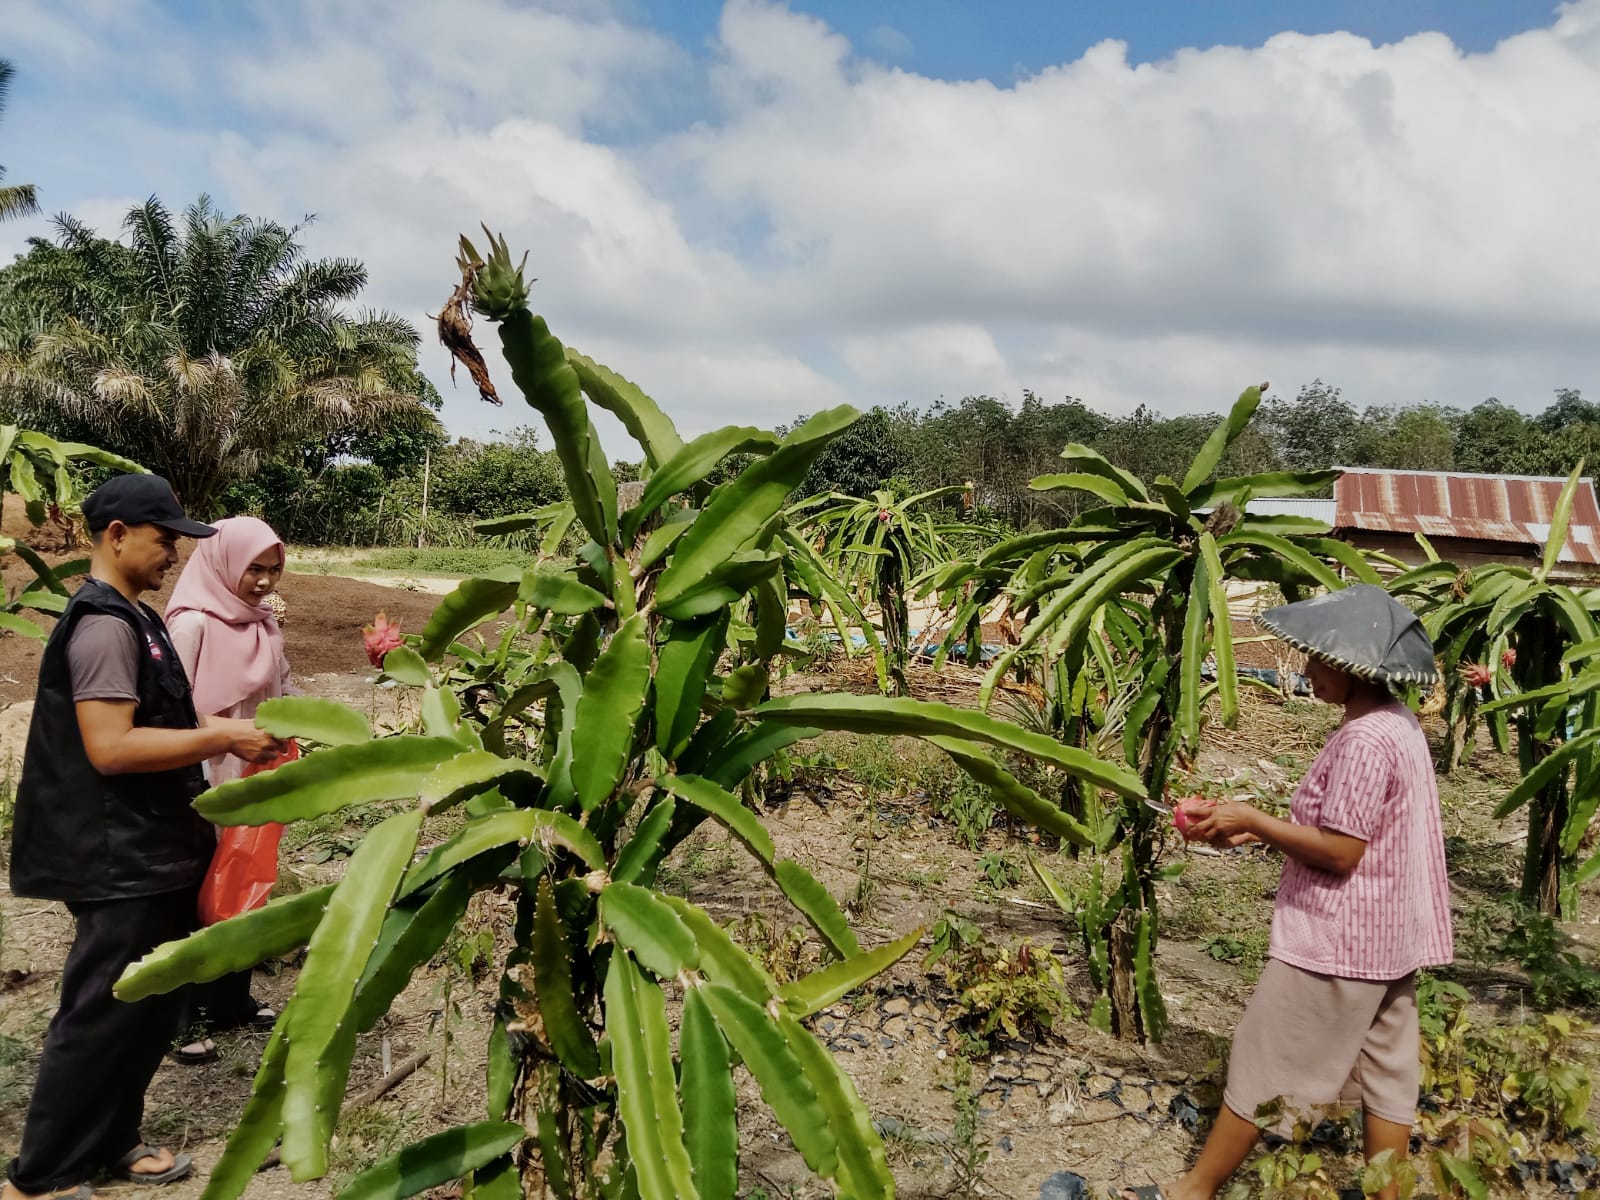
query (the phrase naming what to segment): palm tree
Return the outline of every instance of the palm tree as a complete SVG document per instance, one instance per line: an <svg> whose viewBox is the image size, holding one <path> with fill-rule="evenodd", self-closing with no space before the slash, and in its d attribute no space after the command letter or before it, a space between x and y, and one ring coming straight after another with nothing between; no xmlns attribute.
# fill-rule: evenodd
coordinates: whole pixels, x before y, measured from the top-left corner
<svg viewBox="0 0 1600 1200"><path fill-rule="evenodd" d="M30 253L0 275L0 396L11 415L48 431L105 444L167 476L190 508L209 512L227 483L249 475L266 458L357 430L404 425L432 426L436 419L420 401L416 329L395 314L345 311L367 282L364 266L350 259L304 260L297 239L302 227L221 214L204 195L184 213L181 231L157 198L132 208L124 222L129 244L107 241L70 218L57 218L57 241L34 240Z"/></svg>
<svg viewBox="0 0 1600 1200"><path fill-rule="evenodd" d="M0 221L18 216L35 214L38 210L34 185L0 186ZM14 69L8 60L0 59L0 117L4 112L7 95ZM0 181L4 180L4 167L0 165Z"/></svg>

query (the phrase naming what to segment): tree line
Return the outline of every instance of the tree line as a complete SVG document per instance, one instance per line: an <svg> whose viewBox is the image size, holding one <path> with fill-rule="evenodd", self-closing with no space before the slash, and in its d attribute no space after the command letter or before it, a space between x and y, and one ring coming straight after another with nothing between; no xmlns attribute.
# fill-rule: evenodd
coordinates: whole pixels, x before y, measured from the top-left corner
<svg viewBox="0 0 1600 1200"><path fill-rule="evenodd" d="M978 514L1014 530L1041 527L1072 514L1087 501L1062 494L1032 492L1027 483L1035 476L1060 471L1060 451L1071 442L1087 445L1148 483L1162 475L1179 479L1221 417L1214 412L1165 416L1145 404L1124 415L1104 414L1077 398L1051 403L1027 391L1018 407L984 394L922 409L906 406L874 409L825 450L802 487L806 492L839 491L858 496L887 485L902 494L972 481ZM1268 396L1251 426L1229 446L1216 472L1221 476L1345 467L1565 476L1583 459L1593 463L1600 444L1600 405L1586 401L1576 389L1558 389L1551 405L1532 417L1492 397L1466 410L1429 403L1359 408L1320 379L1300 387L1295 397Z"/></svg>

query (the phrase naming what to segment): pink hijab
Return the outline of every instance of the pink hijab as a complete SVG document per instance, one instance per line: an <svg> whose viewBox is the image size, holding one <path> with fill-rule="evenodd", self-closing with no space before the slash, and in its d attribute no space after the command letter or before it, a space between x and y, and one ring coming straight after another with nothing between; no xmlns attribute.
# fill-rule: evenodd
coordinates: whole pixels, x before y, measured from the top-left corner
<svg viewBox="0 0 1600 1200"><path fill-rule="evenodd" d="M284 554L283 543L268 523L252 517L234 517L214 522L218 534L199 541L177 582L165 611L168 620L181 611L196 610L211 618L206 625L192 686L197 713L217 714L277 681L283 639L275 618L267 608L242 599L235 591L244 572L262 553L274 547Z"/></svg>

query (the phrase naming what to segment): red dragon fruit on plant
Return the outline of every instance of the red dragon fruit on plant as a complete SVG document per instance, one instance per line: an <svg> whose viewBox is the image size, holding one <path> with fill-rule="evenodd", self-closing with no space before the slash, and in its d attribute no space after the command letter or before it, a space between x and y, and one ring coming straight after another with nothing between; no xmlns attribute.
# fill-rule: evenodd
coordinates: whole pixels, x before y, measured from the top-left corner
<svg viewBox="0 0 1600 1200"><path fill-rule="evenodd" d="M375 667L381 668L387 653L403 644L399 621L391 622L383 612L378 612L374 623L363 628L363 644L370 662Z"/></svg>
<svg viewBox="0 0 1600 1200"><path fill-rule="evenodd" d="M1508 648L1503 653L1501 657L1502 663L1507 670L1511 669L1515 666L1517 659L1517 651L1513 648Z"/></svg>
<svg viewBox="0 0 1600 1200"><path fill-rule="evenodd" d="M1474 688L1481 688L1486 687L1492 682L1493 672L1486 664L1476 663L1467 663L1462 668L1462 674L1466 682Z"/></svg>

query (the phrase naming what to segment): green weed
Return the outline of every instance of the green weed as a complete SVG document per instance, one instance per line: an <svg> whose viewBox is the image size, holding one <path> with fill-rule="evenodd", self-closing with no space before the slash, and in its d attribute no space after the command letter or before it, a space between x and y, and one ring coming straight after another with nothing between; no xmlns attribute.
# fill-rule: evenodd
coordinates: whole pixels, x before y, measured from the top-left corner
<svg viewBox="0 0 1600 1200"><path fill-rule="evenodd" d="M1261 1130L1280 1133L1251 1163L1251 1169L1259 1181L1262 1195L1289 1200L1338 1200L1330 1173L1330 1165L1314 1140L1315 1132L1330 1112L1290 1113L1280 1100L1262 1105L1255 1114L1255 1122ZM1245 1181L1237 1180L1225 1194L1227 1200L1245 1200L1255 1194Z"/></svg>
<svg viewBox="0 0 1600 1200"><path fill-rule="evenodd" d="M1580 954L1574 941L1548 916L1518 903L1510 905L1511 918L1510 927L1501 943L1502 952L1516 961L1528 972L1536 1004L1543 1008L1562 1006L1586 1007L1600 1003L1600 972L1593 957Z"/></svg>
<svg viewBox="0 0 1600 1200"><path fill-rule="evenodd" d="M971 1062L965 1057L957 1057L954 1061L955 1118L951 1142L951 1161L955 1176L954 1186L949 1193L969 1198L979 1194L983 1167L989 1156L988 1143L981 1130L981 1092L973 1083Z"/></svg>
<svg viewBox="0 0 1600 1200"><path fill-rule="evenodd" d="M1261 929L1243 931L1238 934L1215 934L1205 940L1200 948L1213 960L1241 966L1258 971L1265 965L1269 942L1269 931Z"/></svg>
<svg viewBox="0 0 1600 1200"><path fill-rule="evenodd" d="M924 971L942 962L948 985L957 995L957 1001L980 1040L1000 1029L1013 1039L1022 1038L1024 1031L1037 1035L1049 1032L1060 1017L1078 1015L1066 993L1063 966L1053 953L1025 939L1001 947L990 942L980 927L948 909L932 929L932 945L922 964Z"/></svg>
<svg viewBox="0 0 1600 1200"><path fill-rule="evenodd" d="M703 825L680 844L658 868L656 885L659 890L686 897L696 884L725 874L735 866L735 857L729 838L725 835L719 836L711 825Z"/></svg>
<svg viewBox="0 0 1600 1200"><path fill-rule="evenodd" d="M28 1056L28 1045L21 1039L0 1033L0 1109L8 1109L21 1106L26 1097L28 1091L21 1077L21 1068Z"/></svg>
<svg viewBox="0 0 1600 1200"><path fill-rule="evenodd" d="M392 1154L412 1139L415 1114L409 1110L393 1110L378 1103L344 1111L341 1115L330 1149L328 1182L330 1195L336 1195L360 1172Z"/></svg>
<svg viewBox="0 0 1600 1200"><path fill-rule="evenodd" d="M977 850L984 836L992 826L997 809L989 791L963 772L952 778L948 786L931 797L934 815L949 824L957 841L971 852Z"/></svg>
<svg viewBox="0 0 1600 1200"><path fill-rule="evenodd" d="M900 869L897 873L897 878L903 883L919 890L926 890L943 885L948 880L948 868L942 865L937 865L926 868L918 868L908 867Z"/></svg>
<svg viewBox="0 0 1600 1200"><path fill-rule="evenodd" d="M349 807L308 820L292 822L285 829L280 847L280 856L285 859L300 856L310 863L319 864L336 857L347 857L354 849L366 832L400 810L401 805L393 803L374 803Z"/></svg>
<svg viewBox="0 0 1600 1200"><path fill-rule="evenodd" d="M780 985L789 983L817 968L818 957L805 925L798 922L782 927L764 912L752 911L725 926L730 935L762 963L769 975Z"/></svg>
<svg viewBox="0 0 1600 1200"><path fill-rule="evenodd" d="M1505 932L1510 922L1511 910L1503 900L1476 898L1465 901L1454 919L1455 944L1459 958L1479 966L1485 966L1498 962L1501 957Z"/></svg>
<svg viewBox="0 0 1600 1200"><path fill-rule="evenodd" d="M183 1146L194 1140L198 1133L194 1115L189 1109L182 1107L168 1107L152 1112L147 1112L143 1118L141 1127L144 1135L154 1143L171 1143Z"/></svg>
<svg viewBox="0 0 1600 1200"><path fill-rule="evenodd" d="M0 765L0 865L8 865L15 805L15 784L20 771L20 765L14 756L5 759Z"/></svg>
<svg viewBox="0 0 1600 1200"><path fill-rule="evenodd" d="M1011 857L1002 852L989 852L980 856L978 863L981 879L980 886L986 886L994 891L1004 891L1017 885L1023 878L1023 869Z"/></svg>

